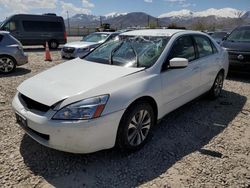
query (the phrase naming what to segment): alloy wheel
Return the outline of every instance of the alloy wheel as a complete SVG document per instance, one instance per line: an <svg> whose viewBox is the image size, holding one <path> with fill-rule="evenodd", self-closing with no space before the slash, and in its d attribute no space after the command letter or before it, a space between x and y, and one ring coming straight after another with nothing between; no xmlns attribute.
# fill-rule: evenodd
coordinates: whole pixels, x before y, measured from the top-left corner
<svg viewBox="0 0 250 188"><path fill-rule="evenodd" d="M14 69L15 65L14 61L10 58L6 57L1 57L0 60L0 72L6 73L10 72Z"/></svg>
<svg viewBox="0 0 250 188"><path fill-rule="evenodd" d="M146 138L150 129L151 125L151 120L150 113L146 110L140 110L133 116L129 124L128 128L128 132L127 136L129 144L132 146L137 146L141 144Z"/></svg>
<svg viewBox="0 0 250 188"><path fill-rule="evenodd" d="M223 75L221 74L219 74L216 79L214 85L214 92L215 96L219 96L223 87Z"/></svg>

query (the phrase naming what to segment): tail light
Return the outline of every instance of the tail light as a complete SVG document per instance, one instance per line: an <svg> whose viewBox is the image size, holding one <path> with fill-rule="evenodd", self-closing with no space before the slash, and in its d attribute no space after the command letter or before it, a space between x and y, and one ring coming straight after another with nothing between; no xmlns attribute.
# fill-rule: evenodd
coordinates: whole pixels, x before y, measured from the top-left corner
<svg viewBox="0 0 250 188"><path fill-rule="evenodd" d="M64 32L64 38L67 42L67 34L68 33Z"/></svg>

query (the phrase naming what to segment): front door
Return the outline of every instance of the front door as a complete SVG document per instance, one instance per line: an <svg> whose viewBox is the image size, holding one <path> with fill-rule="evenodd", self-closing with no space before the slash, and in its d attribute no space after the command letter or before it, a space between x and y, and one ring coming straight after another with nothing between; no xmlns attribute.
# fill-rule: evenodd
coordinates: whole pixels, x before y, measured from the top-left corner
<svg viewBox="0 0 250 188"><path fill-rule="evenodd" d="M189 101L200 95L199 89L201 76L200 71L200 66L199 61L196 57L195 49L193 39L189 36L182 36L175 41L169 54L165 65L163 65L163 71L161 74L162 87L162 91L163 111L167 113L175 109ZM183 68L175 69L168 69L169 60L176 57L179 57L188 59L189 63L187 67Z"/></svg>

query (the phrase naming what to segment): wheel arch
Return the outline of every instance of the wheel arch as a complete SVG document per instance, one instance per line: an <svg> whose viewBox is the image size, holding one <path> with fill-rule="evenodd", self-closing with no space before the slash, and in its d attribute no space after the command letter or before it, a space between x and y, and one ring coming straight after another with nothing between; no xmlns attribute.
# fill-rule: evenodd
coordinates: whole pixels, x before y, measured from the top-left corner
<svg viewBox="0 0 250 188"><path fill-rule="evenodd" d="M142 96L136 99L128 105L128 106L124 112L120 120L119 125L117 131L115 142L115 147L119 147L119 143L120 139L118 136L120 131L122 130L121 128L121 124L126 116L124 115L129 112L132 107L139 103L145 102L149 104L153 109L153 110L155 117L155 121L157 124L158 114L158 107L156 102L154 98L150 96Z"/></svg>
<svg viewBox="0 0 250 188"><path fill-rule="evenodd" d="M4 53L5 54L0 54L0 57L8 57L14 60L14 63L17 64L17 61L16 60L12 55Z"/></svg>
<svg viewBox="0 0 250 188"><path fill-rule="evenodd" d="M153 109L155 116L155 122L157 122L158 116L158 106L154 98L150 96L143 96L141 97L140 97L136 99L132 102L129 104L124 113L124 114L132 107L137 103L143 102L147 102Z"/></svg>

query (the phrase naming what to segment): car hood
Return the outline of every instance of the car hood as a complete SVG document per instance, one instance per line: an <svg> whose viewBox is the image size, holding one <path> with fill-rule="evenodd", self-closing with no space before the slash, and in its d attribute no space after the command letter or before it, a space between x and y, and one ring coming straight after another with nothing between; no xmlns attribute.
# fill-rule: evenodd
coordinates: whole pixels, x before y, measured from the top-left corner
<svg viewBox="0 0 250 188"><path fill-rule="evenodd" d="M78 41L76 42L71 42L64 45L64 47L68 47L81 48L85 48L91 46L99 44L95 42L86 42L82 41Z"/></svg>
<svg viewBox="0 0 250 188"><path fill-rule="evenodd" d="M243 51L250 52L250 43L248 42L239 42L233 41L235 42L226 40L224 42L223 40L222 47L223 47L230 51Z"/></svg>
<svg viewBox="0 0 250 188"><path fill-rule="evenodd" d="M86 61L78 58L73 60L63 63L47 70L23 82L17 89L21 93L26 96L36 101L46 105L51 106L56 103L64 99L82 94L90 90L92 90L102 85L125 76L139 71L144 68L130 68L122 67L111 65L102 64ZM109 90L106 91L109 92Z"/></svg>

